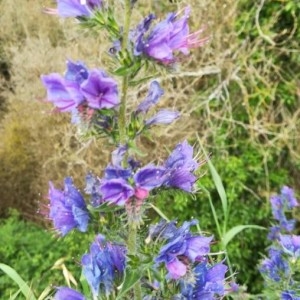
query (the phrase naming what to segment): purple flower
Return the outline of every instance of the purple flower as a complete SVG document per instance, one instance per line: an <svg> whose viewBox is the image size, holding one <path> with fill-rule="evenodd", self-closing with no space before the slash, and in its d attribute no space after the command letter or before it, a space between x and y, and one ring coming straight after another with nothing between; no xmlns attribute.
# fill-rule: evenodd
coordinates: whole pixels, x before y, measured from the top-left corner
<svg viewBox="0 0 300 300"><path fill-rule="evenodd" d="M192 191L193 184L194 184L197 178L192 172L196 169L199 165L193 157L193 147L188 144L186 140L183 142L178 144L168 158L165 163L165 167L167 168L168 175L164 184L166 186L179 188L188 192Z"/></svg>
<svg viewBox="0 0 300 300"><path fill-rule="evenodd" d="M281 275L282 276L286 277L289 273L290 272L288 264L283 258L282 255L282 251L278 250L279 249L270 248L269 253L269 258L264 259L261 264L260 271L262 274L268 277L272 280L278 283L281 279Z"/></svg>
<svg viewBox="0 0 300 300"><path fill-rule="evenodd" d="M157 103L162 95L164 94L164 90L160 87L160 85L157 81L153 81L150 83L150 87L148 93L146 97L139 105L136 111L136 113L146 113L149 109L149 108Z"/></svg>
<svg viewBox="0 0 300 300"><path fill-rule="evenodd" d="M157 167L151 164L150 164L138 170L134 176L134 180L136 187L140 187L145 189L149 191L155 188L159 187L163 184L165 176L165 168L161 167Z"/></svg>
<svg viewBox="0 0 300 300"><path fill-rule="evenodd" d="M57 2L57 9L51 9L49 8L44 11L47 13L52 14L56 14L62 17L81 17L85 16L89 17L92 13L92 11L97 9L101 9L102 5L102 0L56 0Z"/></svg>
<svg viewBox="0 0 300 300"><path fill-rule="evenodd" d="M285 290L287 291L283 291L281 295L281 300L300 300L300 297L297 296L295 291L289 290Z"/></svg>
<svg viewBox="0 0 300 300"><path fill-rule="evenodd" d="M74 186L71 178L66 178L64 191L62 191L55 189L52 183L49 183L50 187L49 191L50 207L50 211L49 216L53 221L55 229L62 235L65 236L68 232L74 228L75 228L84 233L87 229L89 219L89 215L83 198L79 191Z"/></svg>
<svg viewBox="0 0 300 300"><path fill-rule="evenodd" d="M105 72L101 70L94 69L89 72L89 76L81 85L81 90L89 106L90 107L95 109L110 108L117 106L119 103L119 99L118 95L117 84L115 80L111 78L109 78Z"/></svg>
<svg viewBox="0 0 300 300"><path fill-rule="evenodd" d="M128 149L128 146L126 145L122 145L117 148L117 149L112 152L112 162L113 166L121 166L123 160L126 153Z"/></svg>
<svg viewBox="0 0 300 300"><path fill-rule="evenodd" d="M60 75L55 73L47 75L42 75L41 78L43 83L47 90L47 97L48 101L52 102L60 111L66 111L70 112L75 108L81 103L82 103L84 99L82 94L77 83L67 80Z"/></svg>
<svg viewBox="0 0 300 300"><path fill-rule="evenodd" d="M58 286L57 291L54 297L54 300L85 300L86 298L80 293L70 288L66 287L59 287Z"/></svg>
<svg viewBox="0 0 300 300"><path fill-rule="evenodd" d="M193 155L194 150L192 146L190 146L186 140L181 143L177 144L175 148L168 158L165 163L165 166L170 169L176 169L185 168L192 171L196 169L198 167L198 163L194 160Z"/></svg>
<svg viewBox="0 0 300 300"><path fill-rule="evenodd" d="M180 114L180 113L176 111L172 111L164 109L162 110L161 110L156 114L147 120L145 122L145 126L148 127L159 124L169 124L179 118Z"/></svg>
<svg viewBox="0 0 300 300"><path fill-rule="evenodd" d="M292 256L296 257L296 258L300 257L300 236L294 235L280 235L279 238L279 242L283 248L285 252Z"/></svg>
<svg viewBox="0 0 300 300"><path fill-rule="evenodd" d="M170 227L166 227L167 231L166 234L162 233L163 237L168 237L168 243L162 247L158 255L154 261L158 264L165 263L168 273L167 277L173 279L178 279L182 277L187 273L188 265L193 263L196 261L203 261L205 256L209 253L210 249L210 243L213 237L193 236L189 231L189 227L196 223L193 221L191 222L185 222L181 228L177 229L172 222ZM155 231L152 227L152 236L154 236Z"/></svg>
<svg viewBox="0 0 300 300"><path fill-rule="evenodd" d="M100 286L104 287L104 291L107 297L112 290L114 280L122 275L125 269L126 261L126 249L124 246L106 241L104 236L99 234L91 245L89 253L84 255L82 258L83 273L91 287L92 291L94 295L98 295Z"/></svg>
<svg viewBox="0 0 300 300"><path fill-rule="evenodd" d="M197 178L197 177L192 174L189 170L185 169L177 170L175 169L170 172L170 174L169 178L165 181L164 185L168 186L169 187L175 187L183 190L187 192L191 192L194 184Z"/></svg>
<svg viewBox="0 0 300 300"><path fill-rule="evenodd" d="M281 228L279 227L281 226L274 226L270 227L270 229L268 235L268 239L272 241L275 240L277 240L279 236Z"/></svg>
<svg viewBox="0 0 300 300"><path fill-rule="evenodd" d="M199 39L198 37L202 30L200 30L192 34L189 33L189 27L187 22L190 14L190 9L187 7L182 17L178 18L179 14L171 13L162 21L157 24L150 31L150 25L155 16L150 15L141 23L137 27L134 35L135 39L135 47L134 51L135 55L139 55L144 54L164 64L169 64L175 62L174 53L176 50L186 55L189 53L189 49L199 47L203 45L207 42L208 38Z"/></svg>
<svg viewBox="0 0 300 300"><path fill-rule="evenodd" d="M124 179L120 178L121 179L116 179L104 180L100 187L100 190L103 200L120 206L124 205L128 199L134 195L134 190Z"/></svg>
<svg viewBox="0 0 300 300"><path fill-rule="evenodd" d="M132 174L132 169L130 168L124 168L116 166L116 167L112 165L108 165L105 169L105 179L109 180L111 179L115 179L122 178L126 180L130 178Z"/></svg>
<svg viewBox="0 0 300 300"><path fill-rule="evenodd" d="M58 74L54 73L47 75L42 75L41 78L44 85L47 90L47 99L51 102L61 111L73 112L73 121L76 123L80 122L80 114L85 113L87 118L89 118L94 114L94 109L113 108L119 104L119 99L118 95L117 84L114 79L108 77L104 71L96 69L89 71L82 62L77 62L67 61L67 70L64 77ZM106 121L103 116L99 124L101 127L105 127Z"/></svg>
<svg viewBox="0 0 300 300"><path fill-rule="evenodd" d="M283 186L281 190L281 196L284 200L288 208L291 209L295 207L299 206L299 205L296 198L295 198L293 189L292 189L287 186Z"/></svg>
<svg viewBox="0 0 300 300"><path fill-rule="evenodd" d="M190 282L181 281L181 293L187 300L200 299L210 300L217 299L213 296L223 296L225 292L224 286L225 282L225 275L227 271L227 266L221 263L218 263L212 266L205 261L197 265L193 270L196 282L193 286Z"/></svg>
<svg viewBox="0 0 300 300"><path fill-rule="evenodd" d="M66 62L67 66L67 70L64 77L66 80L75 82L79 84L80 85L83 81L87 79L89 74L88 70L83 62L77 61L79 62L73 62L69 60Z"/></svg>
<svg viewBox="0 0 300 300"><path fill-rule="evenodd" d="M92 206L95 207L99 206L102 202L103 202L102 197L99 191L100 184L100 180L96 177L89 173L86 177L86 185L85 190L86 194L91 195L91 199L90 201Z"/></svg>
<svg viewBox="0 0 300 300"><path fill-rule="evenodd" d="M296 222L294 219L288 220L286 217L285 212L286 208L291 209L294 207L298 206L297 200L295 199L294 195L293 190L289 188L286 186L284 186L281 191L281 194L272 196L270 199L272 209L272 213L275 220L279 221L279 226L280 230L284 230L290 232L294 230ZM275 226L273 230L274 232L275 228ZM272 233L271 236L272 238Z"/></svg>
<svg viewBox="0 0 300 300"><path fill-rule="evenodd" d="M147 239L149 242L155 238L156 239L162 239L169 240L173 238L178 230L176 226L176 221L166 222L168 221L162 220L157 224L153 225L150 225L149 232Z"/></svg>

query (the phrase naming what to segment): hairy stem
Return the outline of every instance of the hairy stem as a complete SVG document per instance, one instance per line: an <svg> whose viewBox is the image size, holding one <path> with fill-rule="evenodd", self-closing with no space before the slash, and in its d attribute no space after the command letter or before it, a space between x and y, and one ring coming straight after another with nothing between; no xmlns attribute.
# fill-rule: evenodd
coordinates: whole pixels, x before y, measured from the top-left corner
<svg viewBox="0 0 300 300"><path fill-rule="evenodd" d="M127 97L128 83L129 79L128 76L124 76L122 82L121 96L121 100L119 112L119 124L120 144L123 144L122 145L126 144L127 137L126 132L126 103ZM126 50L128 46L128 39L130 26L131 12L131 5L130 0L125 0L125 6L124 27L122 43L122 51L126 51Z"/></svg>
<svg viewBox="0 0 300 300"><path fill-rule="evenodd" d="M126 107L127 93L129 80L129 76L124 76L122 82L121 96L121 100L119 112L119 130L120 138L119 140L121 145L125 145L127 141L126 122ZM137 241L137 225L133 217L128 214L128 237L127 241L128 253L131 255L136 255ZM128 47L128 41L130 25L131 13L132 8L130 0L124 0L125 8L124 27L122 41L122 51L126 51ZM141 285L139 281L133 288L134 300L142 300L142 296ZM122 163L126 164L125 161ZM131 204L134 205L134 203ZM135 211L135 209L132 210Z"/></svg>

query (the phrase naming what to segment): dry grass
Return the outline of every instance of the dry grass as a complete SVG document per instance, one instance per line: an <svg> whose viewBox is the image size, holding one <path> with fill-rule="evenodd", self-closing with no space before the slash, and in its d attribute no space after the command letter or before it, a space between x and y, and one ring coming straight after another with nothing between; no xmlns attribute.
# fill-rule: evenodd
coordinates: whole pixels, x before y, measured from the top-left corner
<svg viewBox="0 0 300 300"><path fill-rule="evenodd" d="M173 126L165 127L153 132L153 141L142 139L141 144L145 152L150 146L154 149L145 159L151 160L157 157L162 158L166 156L166 148L171 148L179 141L185 138L194 138L196 131L204 143L213 148L212 142L216 139L217 129L226 125L228 138L238 126L249 132L249 141L257 146L258 151L263 151L267 158L272 149L279 149L287 148L293 161L299 160L299 106L292 111L277 99L276 92L279 83L286 80L286 75L268 54L293 51L299 52L299 48L288 48L284 42L276 43L283 33L275 32L271 37L265 33L270 31L273 24L260 25L259 21L260 5L253 6L253 14L257 17L255 30L260 29L259 36L253 40L247 38L241 43L235 28L239 2L234 0L198 1L180 1L172 7L182 7L186 4L193 6L192 26L195 30L204 24L207 28L205 34L211 37L210 41L205 47L193 51L192 55L184 61L182 66L173 73L160 75L159 79L166 92L159 106L173 107L182 112L182 118ZM59 182L67 175L73 176L78 184L83 184L84 175L89 169L99 173L108 160L110 150L103 141L81 141L69 123L69 116L53 114L51 106L43 102L45 93L39 78L41 74L65 71L65 59L84 60L90 68L98 66L105 68L107 61L105 51L109 46L103 35L91 36L78 30L73 20L62 20L41 13L43 6L51 6L53 1L18 0L18 10L12 0L0 0L1 17L0 40L10 65L12 92L6 86L0 93L7 99L10 109L1 122L0 137L0 159L4 162L0 178L0 189L6 191L2 197L2 208L8 205L19 206L25 201L34 205L29 197L39 201L47 192L47 183L49 179ZM129 107L133 107L141 100L141 96L148 86L144 86L137 92L131 90ZM159 1L139 0L139 5L145 10L152 6L159 11L163 9ZM245 122L235 119L234 113L237 107L242 105L248 118ZM27 195L13 192L16 188L15 181L26 186ZM15 179L25 176L24 170L30 171L30 181L23 183ZM290 93L299 99L299 93L296 89L296 82L291 82ZM137 11L132 19L139 20L143 14ZM18 155L17 149L21 143L24 151ZM264 54L260 57L254 57L258 51ZM294 39L292 33L285 39ZM15 139L16 132L22 133ZM20 164L24 164L24 168L19 168Z"/></svg>

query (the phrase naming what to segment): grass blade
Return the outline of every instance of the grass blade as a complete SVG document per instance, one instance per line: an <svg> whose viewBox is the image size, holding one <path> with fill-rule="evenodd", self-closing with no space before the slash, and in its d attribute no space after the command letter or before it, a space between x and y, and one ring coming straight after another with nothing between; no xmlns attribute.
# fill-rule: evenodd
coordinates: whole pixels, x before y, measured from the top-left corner
<svg viewBox="0 0 300 300"><path fill-rule="evenodd" d="M225 234L222 239L222 242L225 247L228 245L228 244L237 234L246 229L256 229L265 230L267 229L261 226L255 225L239 225L232 228L227 232Z"/></svg>
<svg viewBox="0 0 300 300"><path fill-rule="evenodd" d="M227 224L228 214L229 214L228 207L228 203L226 194L221 178L218 173L210 159L204 148L198 135L197 136L198 142L205 156L213 180L218 193L221 200L224 217L224 221L223 225L224 231L225 234Z"/></svg>
<svg viewBox="0 0 300 300"><path fill-rule="evenodd" d="M36 299L33 292L29 286L27 284L14 269L9 266L5 264L0 263L0 269L8 276L19 286L20 290L27 300L36 300Z"/></svg>

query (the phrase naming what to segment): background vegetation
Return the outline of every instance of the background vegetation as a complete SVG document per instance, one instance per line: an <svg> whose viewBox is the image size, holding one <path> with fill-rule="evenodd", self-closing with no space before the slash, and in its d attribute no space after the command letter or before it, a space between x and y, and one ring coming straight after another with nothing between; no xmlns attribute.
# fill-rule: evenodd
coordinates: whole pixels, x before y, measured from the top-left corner
<svg viewBox="0 0 300 300"><path fill-rule="evenodd" d="M177 79L174 74L167 74L159 78L166 92L161 105L176 106L182 113L182 118L172 127L162 128L154 133L155 137L139 141L145 148L145 162L151 160L153 153L162 159L166 156L166 151L183 138L194 139L196 131L206 150L212 154L212 160L224 183L230 204L230 226L241 224L256 224L268 227L270 221L269 196L285 184L300 190L300 145L299 141L300 113L300 3L293 0L261 0L257 1L241 0L202 0L178 1L172 4L162 1L139 0L140 12L133 17L138 21L151 6L161 17L167 11L190 4L193 10L191 21L194 30L205 24L205 34L211 37L209 44L199 50L193 51L192 56L185 60ZM69 241L50 239L44 230L29 222L33 221L40 226L47 226L42 216L36 212L45 200L49 179L60 185L66 175L73 176L75 183L82 188L84 175L90 170L100 173L109 156L109 146L102 147L103 141L85 141L70 124L70 116L53 113L51 106L44 101L45 93L39 78L41 74L65 71L65 59L84 60L89 67L107 65L105 50L109 48L104 36L98 35L91 36L74 28L72 20L60 20L42 13L43 6L53 6L53 1L18 0L18 8L10 0L0 0L0 189L1 193L0 212L2 218L8 217L8 208L16 208L27 222L20 220L15 216L3 220L0 229L6 240L0 247L1 260L15 268L27 281L42 278L49 282L56 282L56 275L52 277L51 267L58 258L65 257L69 260L84 252L85 247L77 243L76 234L70 236ZM168 206L168 217L183 220L193 217L198 218L202 229L215 233L215 226L210 210L207 195L201 187L208 189L217 208L221 206L214 186L205 166L199 184L199 194L195 199L184 195L164 195L158 199L156 204L162 208ZM229 253L239 281L246 284L250 292L255 293L261 289L262 281L255 267L268 243L261 231L249 230L238 236L229 246ZM138 92L131 95L131 105L135 105L147 87L142 87ZM9 280L0 274L1 290L10 290ZM146 151L150 147L155 150L150 153ZM53 247L48 252L50 240Z"/></svg>

